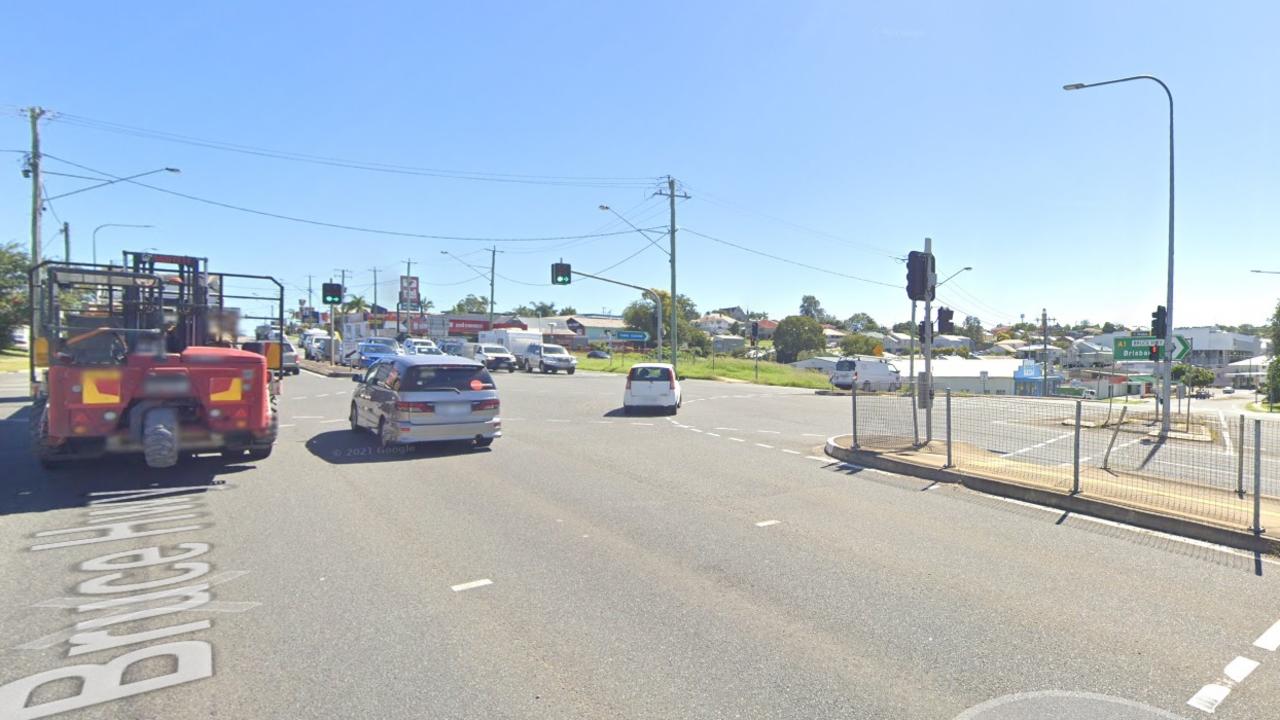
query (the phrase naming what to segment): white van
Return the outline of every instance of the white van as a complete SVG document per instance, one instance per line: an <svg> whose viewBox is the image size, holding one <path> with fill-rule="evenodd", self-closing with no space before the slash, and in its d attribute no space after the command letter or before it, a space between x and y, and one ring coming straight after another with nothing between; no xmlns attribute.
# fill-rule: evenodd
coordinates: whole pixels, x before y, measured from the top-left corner
<svg viewBox="0 0 1280 720"><path fill-rule="evenodd" d="M850 390L856 382L859 389L866 392L879 391L895 391L901 388L900 373L896 367L884 359L843 357L838 360L831 376L831 384L839 389Z"/></svg>

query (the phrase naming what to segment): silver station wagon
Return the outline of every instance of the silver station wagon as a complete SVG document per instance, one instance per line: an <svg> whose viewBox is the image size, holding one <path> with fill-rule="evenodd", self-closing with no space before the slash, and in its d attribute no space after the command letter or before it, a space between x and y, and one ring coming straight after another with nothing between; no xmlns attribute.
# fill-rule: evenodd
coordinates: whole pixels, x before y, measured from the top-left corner
<svg viewBox="0 0 1280 720"><path fill-rule="evenodd" d="M355 431L373 430L382 446L433 441L472 441L476 447L488 447L501 433L498 394L492 377L482 363L462 357L442 355L406 355L383 358L353 379L358 385L353 394L350 410L351 429Z"/></svg>

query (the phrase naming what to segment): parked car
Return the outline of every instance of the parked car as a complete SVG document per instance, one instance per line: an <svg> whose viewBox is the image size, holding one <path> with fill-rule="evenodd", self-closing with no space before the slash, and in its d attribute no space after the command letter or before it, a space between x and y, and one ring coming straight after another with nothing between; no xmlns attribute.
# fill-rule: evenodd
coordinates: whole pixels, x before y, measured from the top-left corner
<svg viewBox="0 0 1280 720"><path fill-rule="evenodd" d="M593 359L611 359L612 355L608 351L596 349L587 353L587 357Z"/></svg>
<svg viewBox="0 0 1280 720"><path fill-rule="evenodd" d="M1213 393L1206 389L1200 389L1193 393L1192 396L1195 399L1209 399L1213 397Z"/></svg>
<svg viewBox="0 0 1280 720"><path fill-rule="evenodd" d="M282 340L282 369L285 374L297 375L300 374L300 367L298 361L298 355L296 347L288 339Z"/></svg>
<svg viewBox="0 0 1280 720"><path fill-rule="evenodd" d="M577 360L560 345L537 343L530 343L520 358L520 363L526 372L532 372L536 369L543 373L553 373L563 370L571 375L575 372Z"/></svg>
<svg viewBox="0 0 1280 720"><path fill-rule="evenodd" d="M1235 392L1235 388L1232 386L1228 386L1223 388L1223 393L1226 394L1232 394Z"/></svg>
<svg viewBox="0 0 1280 720"><path fill-rule="evenodd" d="M354 365L362 368L366 368L370 367L378 361L389 358L400 357L384 343L374 342L361 342L357 347L356 355Z"/></svg>
<svg viewBox="0 0 1280 720"><path fill-rule="evenodd" d="M633 366L629 371L624 392L623 407L624 414L630 414L637 409L662 409L668 414L675 415L682 402L682 391L680 383L672 365L665 363L641 363Z"/></svg>
<svg viewBox="0 0 1280 720"><path fill-rule="evenodd" d="M884 360L846 357L838 359L831 377L831 384L839 389L850 390L855 382L862 391L897 391L901 386L900 374L896 367Z"/></svg>
<svg viewBox="0 0 1280 720"><path fill-rule="evenodd" d="M320 334L312 333L310 334L304 334L301 340L302 350L304 358L311 360L328 360L328 355L327 344L322 355L318 350L318 346L321 341L327 341L331 338L326 334Z"/></svg>
<svg viewBox="0 0 1280 720"><path fill-rule="evenodd" d="M444 339L439 344L439 348L443 354L459 356L465 356L466 345L465 341L456 339Z"/></svg>
<svg viewBox="0 0 1280 720"><path fill-rule="evenodd" d="M349 418L352 431L374 430L381 446L409 443L439 441L472 441L476 447L487 447L501 434L500 403L496 387L488 371L478 361L446 355L387 356L353 379L358 384L351 401Z"/></svg>
<svg viewBox="0 0 1280 720"><path fill-rule="evenodd" d="M384 345L394 354L404 354L404 351L400 344L393 338L385 337L369 337L360 339L360 343L374 343Z"/></svg>
<svg viewBox="0 0 1280 720"><path fill-rule="evenodd" d="M471 346L470 356L477 361L483 363L485 367L491 370L505 369L509 372L515 372L516 357L501 345L489 343L478 343Z"/></svg>

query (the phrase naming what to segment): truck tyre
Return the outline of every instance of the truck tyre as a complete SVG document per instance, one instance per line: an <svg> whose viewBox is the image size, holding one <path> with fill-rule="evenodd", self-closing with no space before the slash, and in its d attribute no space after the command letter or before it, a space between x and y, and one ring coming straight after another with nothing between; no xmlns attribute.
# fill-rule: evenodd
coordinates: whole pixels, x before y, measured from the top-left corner
<svg viewBox="0 0 1280 720"><path fill-rule="evenodd" d="M278 396L270 396L270 417L267 436L254 442L248 450L248 455L251 460L261 460L270 456L277 438L279 429Z"/></svg>
<svg viewBox="0 0 1280 720"><path fill-rule="evenodd" d="M31 417L28 425L31 445L32 450L42 468L49 469L58 465L56 448L48 442L48 417L45 397L33 401Z"/></svg>
<svg viewBox="0 0 1280 720"><path fill-rule="evenodd" d="M179 453L178 430L179 426L177 412L174 408L156 408L147 413L143 425L143 450L146 463L150 468L165 468L174 466L177 462Z"/></svg>

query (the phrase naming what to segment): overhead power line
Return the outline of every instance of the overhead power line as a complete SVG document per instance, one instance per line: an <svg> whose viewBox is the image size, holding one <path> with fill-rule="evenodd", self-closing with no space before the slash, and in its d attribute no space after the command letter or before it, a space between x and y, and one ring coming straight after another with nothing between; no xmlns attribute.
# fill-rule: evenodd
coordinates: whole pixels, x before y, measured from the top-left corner
<svg viewBox="0 0 1280 720"><path fill-rule="evenodd" d="M58 113L58 120L65 124L119 134L280 160L376 172L472 181L605 188L648 187L657 180L657 176L625 177L540 175L456 170L355 160L271 149L250 145L218 141L104 121L68 113Z"/></svg>
<svg viewBox="0 0 1280 720"><path fill-rule="evenodd" d="M811 265L761 251L699 232L685 227L679 227L681 231L750 253L785 263L827 274L876 285L898 289L902 289L902 284L897 284L880 281L844 273L817 266Z"/></svg>
<svg viewBox="0 0 1280 720"><path fill-rule="evenodd" d="M431 234L381 229L343 224L298 217L250 208L192 195L117 176L43 152L43 157L51 159L114 179L123 181L155 191L214 206L261 216L322 227L389 236L418 238L423 239L477 242L542 242L583 239L623 235L633 233L630 229L616 232L519 238L474 237Z"/></svg>

